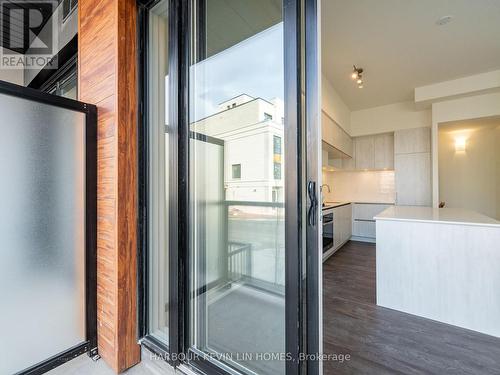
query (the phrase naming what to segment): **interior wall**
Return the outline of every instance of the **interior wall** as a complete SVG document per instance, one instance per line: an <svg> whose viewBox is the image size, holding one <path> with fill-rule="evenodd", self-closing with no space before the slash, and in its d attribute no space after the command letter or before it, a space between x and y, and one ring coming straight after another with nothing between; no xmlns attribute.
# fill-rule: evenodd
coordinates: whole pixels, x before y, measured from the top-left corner
<svg viewBox="0 0 500 375"><path fill-rule="evenodd" d="M325 112L339 125L349 134L351 134L351 112L350 110L338 93L334 88L331 82L322 74L322 93L321 91L322 99L322 110Z"/></svg>
<svg viewBox="0 0 500 375"><path fill-rule="evenodd" d="M424 127L431 127L432 124L431 109L416 109L415 104L409 101L355 111L351 112L351 136L358 136L390 132L397 130Z"/></svg>
<svg viewBox="0 0 500 375"><path fill-rule="evenodd" d="M438 167L439 163L438 144L438 128L440 123L492 117L500 116L500 93L496 92L494 93L464 97L456 99L434 103L432 105L432 167L433 179L433 206L437 207L439 203L439 174Z"/></svg>
<svg viewBox="0 0 500 375"><path fill-rule="evenodd" d="M24 69L8 69L0 68L0 80L20 85L24 85ZM3 48L4 53L8 52L9 54L13 53L11 54L22 55L15 52L8 50L10 49Z"/></svg>
<svg viewBox="0 0 500 375"><path fill-rule="evenodd" d="M394 171L357 171L353 172L341 171L337 171L331 172L327 171L323 171L323 183L329 185L331 192L329 193L327 189L322 190L326 201L333 202L354 202L377 203L395 203L395 175Z"/></svg>
<svg viewBox="0 0 500 375"><path fill-rule="evenodd" d="M439 201L446 201L446 207L463 208L470 209L500 220L500 118L491 122L489 121L485 124L478 125L474 122L464 122L447 124L439 126ZM455 151L455 139L466 138L466 151Z"/></svg>

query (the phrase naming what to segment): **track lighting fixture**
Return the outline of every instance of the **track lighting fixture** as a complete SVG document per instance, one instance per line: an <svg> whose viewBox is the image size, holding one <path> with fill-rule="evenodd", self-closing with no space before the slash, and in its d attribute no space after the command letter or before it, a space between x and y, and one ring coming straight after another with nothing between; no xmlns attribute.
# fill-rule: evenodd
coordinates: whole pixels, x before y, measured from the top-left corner
<svg viewBox="0 0 500 375"><path fill-rule="evenodd" d="M351 75L351 78L356 81L357 85L358 83L358 88L363 88L363 78L362 80L363 69L361 68L357 68L354 64L353 67L353 71Z"/></svg>

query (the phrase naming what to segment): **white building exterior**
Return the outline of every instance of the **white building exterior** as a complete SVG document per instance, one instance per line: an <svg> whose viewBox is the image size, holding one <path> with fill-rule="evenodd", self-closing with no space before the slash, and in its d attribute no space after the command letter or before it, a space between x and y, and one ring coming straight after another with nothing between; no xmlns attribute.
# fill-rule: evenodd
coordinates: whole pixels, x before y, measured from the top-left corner
<svg viewBox="0 0 500 375"><path fill-rule="evenodd" d="M279 98L269 101L243 94L219 104L220 112L216 113L193 124L192 131L220 139L224 141L224 179L226 200L231 201L283 202L284 170L284 138L284 104Z"/></svg>

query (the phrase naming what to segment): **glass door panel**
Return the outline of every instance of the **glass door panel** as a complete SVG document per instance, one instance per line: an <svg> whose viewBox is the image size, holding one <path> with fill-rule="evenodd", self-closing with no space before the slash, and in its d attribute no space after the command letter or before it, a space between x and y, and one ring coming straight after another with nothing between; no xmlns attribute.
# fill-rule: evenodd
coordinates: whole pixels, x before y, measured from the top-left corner
<svg viewBox="0 0 500 375"><path fill-rule="evenodd" d="M189 346L194 351L217 357L218 361L243 373L285 374L285 361L266 357L285 352L285 210L284 198L285 180L284 151L286 147L284 129L284 58L282 0L255 0L237 1L208 0L201 2L193 1L191 20L191 64L189 72L190 174L190 243Z"/></svg>
<svg viewBox="0 0 500 375"><path fill-rule="evenodd" d="M148 157L147 156L148 180L147 202L148 210L148 255L147 259L148 277L147 301L148 305L147 324L147 333L159 340L164 344L168 344L169 330L169 292L168 274L169 258L169 196L173 159L170 155L171 130L168 123L168 64L168 0L161 0L148 11L148 52L147 87L148 105L147 116L148 120L147 129Z"/></svg>

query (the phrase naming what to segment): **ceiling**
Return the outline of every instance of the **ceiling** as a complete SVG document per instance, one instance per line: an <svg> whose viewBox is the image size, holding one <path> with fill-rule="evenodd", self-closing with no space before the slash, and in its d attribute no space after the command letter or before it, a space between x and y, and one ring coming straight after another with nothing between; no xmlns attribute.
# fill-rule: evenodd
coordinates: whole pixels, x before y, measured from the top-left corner
<svg viewBox="0 0 500 375"><path fill-rule="evenodd" d="M413 100L415 87L500 69L500 0L322 0L322 71L351 110L356 110L404 101ZM353 64L364 69L364 88L360 90L350 76ZM446 15L453 16L452 22L439 27L435 21Z"/></svg>
<svg viewBox="0 0 500 375"><path fill-rule="evenodd" d="M240 42L282 21L282 0L254 0L248 1L236 0L211 0L206 2L206 10L207 18L206 22L207 30L207 56L211 56Z"/></svg>

